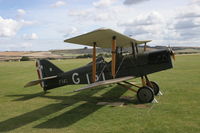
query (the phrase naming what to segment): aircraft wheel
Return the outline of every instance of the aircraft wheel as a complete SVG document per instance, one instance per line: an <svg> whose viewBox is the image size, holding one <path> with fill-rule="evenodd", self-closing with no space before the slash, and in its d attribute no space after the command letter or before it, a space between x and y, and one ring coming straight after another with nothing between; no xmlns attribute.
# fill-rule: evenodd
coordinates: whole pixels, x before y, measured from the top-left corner
<svg viewBox="0 0 200 133"><path fill-rule="evenodd" d="M154 99L154 93L152 89L149 87L145 86L140 88L139 89L137 93L137 96L138 100L142 103L148 103L153 101Z"/></svg>
<svg viewBox="0 0 200 133"><path fill-rule="evenodd" d="M154 88L151 87L153 89L154 93L154 95L158 95L158 94L160 90L160 89L157 83L153 81L150 81L153 87ZM150 86L148 83L147 86L149 86L150 88Z"/></svg>

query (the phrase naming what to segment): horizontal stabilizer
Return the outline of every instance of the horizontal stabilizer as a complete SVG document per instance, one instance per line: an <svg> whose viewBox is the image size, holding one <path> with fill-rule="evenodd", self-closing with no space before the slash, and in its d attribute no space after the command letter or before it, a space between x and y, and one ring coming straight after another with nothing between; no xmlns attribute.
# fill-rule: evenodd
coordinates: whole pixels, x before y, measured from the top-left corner
<svg viewBox="0 0 200 133"><path fill-rule="evenodd" d="M117 83L128 80L135 78L132 76L128 76L126 77L113 79L102 81L96 82L91 84L87 86L73 91L74 92L82 91L83 90L96 87L99 86L106 85L110 84Z"/></svg>
<svg viewBox="0 0 200 133"><path fill-rule="evenodd" d="M27 87L33 86L39 84L43 81L51 79L54 79L58 77L57 74L56 76L52 76L44 78L41 79L28 82L24 87L26 88Z"/></svg>

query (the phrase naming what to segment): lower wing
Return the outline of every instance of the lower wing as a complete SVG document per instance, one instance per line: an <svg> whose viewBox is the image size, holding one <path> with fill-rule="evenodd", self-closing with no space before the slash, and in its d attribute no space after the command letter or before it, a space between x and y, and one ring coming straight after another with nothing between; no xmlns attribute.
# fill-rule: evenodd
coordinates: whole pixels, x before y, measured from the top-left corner
<svg viewBox="0 0 200 133"><path fill-rule="evenodd" d="M136 77L131 76L127 76L127 77L118 78L102 81L96 82L84 87L73 91L74 92L82 91L83 90L93 88L99 86L106 85L110 84L117 83L128 80L135 78Z"/></svg>

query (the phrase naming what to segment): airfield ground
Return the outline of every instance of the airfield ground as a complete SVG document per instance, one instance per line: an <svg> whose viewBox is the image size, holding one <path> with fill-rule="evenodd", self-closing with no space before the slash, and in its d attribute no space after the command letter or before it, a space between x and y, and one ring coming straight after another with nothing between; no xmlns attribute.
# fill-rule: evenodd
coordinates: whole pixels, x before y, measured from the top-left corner
<svg viewBox="0 0 200 133"><path fill-rule="evenodd" d="M82 86L67 86L51 90L46 94L44 94L39 86L28 88L23 88L24 84L32 80L37 79L35 64L33 61L23 62L0 62L0 132L6 132L30 133L34 132L41 133L47 132L88 133L103 133L107 132L120 133L162 133L200 133L200 55L193 55L189 56L177 56L173 69L150 75L150 79L158 82L164 95L156 97L159 103L139 105L134 93L126 90L116 85L105 86L92 90L88 90L71 94L66 93ZM61 68L66 71L84 64L88 63L91 59L73 59L75 60L52 61ZM121 107L119 106L113 107L111 106L97 105L98 102L125 102L127 105ZM126 96L131 97L132 100L127 100L122 97Z"/></svg>

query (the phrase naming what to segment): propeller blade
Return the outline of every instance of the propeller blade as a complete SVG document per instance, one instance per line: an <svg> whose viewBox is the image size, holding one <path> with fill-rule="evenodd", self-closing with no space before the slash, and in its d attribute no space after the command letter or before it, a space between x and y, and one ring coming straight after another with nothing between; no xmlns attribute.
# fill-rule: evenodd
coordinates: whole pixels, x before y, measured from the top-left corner
<svg viewBox="0 0 200 133"><path fill-rule="evenodd" d="M173 50L171 55L174 61L175 61L175 54Z"/></svg>
<svg viewBox="0 0 200 133"><path fill-rule="evenodd" d="M168 45L168 49L170 52L170 54L173 60L175 61L175 53L172 49L170 45Z"/></svg>

